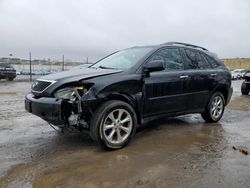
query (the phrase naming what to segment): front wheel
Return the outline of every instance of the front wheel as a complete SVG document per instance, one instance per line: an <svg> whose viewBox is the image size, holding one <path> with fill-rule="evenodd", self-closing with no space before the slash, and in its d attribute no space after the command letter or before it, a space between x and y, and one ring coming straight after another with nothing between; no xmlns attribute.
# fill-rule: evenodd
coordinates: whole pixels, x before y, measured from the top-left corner
<svg viewBox="0 0 250 188"><path fill-rule="evenodd" d="M207 105L205 110L201 115L204 120L208 122L216 122L220 120L223 115L225 106L225 102L224 97L220 92L215 92L217 93L214 93L210 99L210 100Z"/></svg>
<svg viewBox="0 0 250 188"><path fill-rule="evenodd" d="M136 128L137 121L136 114L133 108L128 104L124 102L116 100L112 100L104 103L97 109L91 119L90 128L90 135L94 140L99 142L103 147L110 149L118 149L123 147L127 145L133 136Z"/></svg>

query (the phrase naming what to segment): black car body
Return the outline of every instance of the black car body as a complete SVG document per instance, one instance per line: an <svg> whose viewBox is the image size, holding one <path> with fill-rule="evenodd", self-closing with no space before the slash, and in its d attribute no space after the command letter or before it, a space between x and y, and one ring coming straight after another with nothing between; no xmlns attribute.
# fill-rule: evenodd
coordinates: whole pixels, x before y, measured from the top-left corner
<svg viewBox="0 0 250 188"><path fill-rule="evenodd" d="M16 71L13 67L13 66L7 63L0 63L0 79L5 79L9 81L12 81L16 76Z"/></svg>
<svg viewBox="0 0 250 188"><path fill-rule="evenodd" d="M232 93L230 72L224 65L215 55L204 48L188 44L172 42L154 46L135 47L111 54L90 67L63 72L43 77L34 82L31 89L31 93L27 94L25 100L25 106L26 110L40 117L51 124L61 127L68 126L74 126L80 129L87 129L94 140L98 140L105 146L109 148L119 148L125 146L132 136L137 126L157 118L169 116L174 116L192 113L201 113L204 119L211 122L215 122L219 120L223 114L224 108L230 100ZM102 133L102 127L106 126L105 121L112 127L109 132L113 139L111 142L105 132L108 127L108 125ZM129 132L121 143L117 141L125 132ZM123 126L119 127L127 119L127 128ZM136 59L136 63L130 66L132 59ZM123 122L119 120L118 116L124 116ZM218 109L218 114L210 109L215 108ZM216 114L216 118L212 118L212 113ZM114 67L107 67L102 65L111 65ZM129 63L129 68L123 67ZM121 134L116 131L122 129ZM109 116L106 112L110 112Z"/></svg>
<svg viewBox="0 0 250 188"><path fill-rule="evenodd" d="M243 77L244 80L241 86L241 91L243 95L248 95L250 90L250 70L247 70Z"/></svg>

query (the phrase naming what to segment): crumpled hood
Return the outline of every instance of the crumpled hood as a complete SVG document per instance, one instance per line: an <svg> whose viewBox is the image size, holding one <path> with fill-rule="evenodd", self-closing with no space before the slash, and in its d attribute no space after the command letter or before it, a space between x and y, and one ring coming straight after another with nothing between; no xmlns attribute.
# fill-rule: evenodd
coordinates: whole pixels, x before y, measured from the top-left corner
<svg viewBox="0 0 250 188"><path fill-rule="evenodd" d="M53 74L41 77L39 79L55 81L59 81L63 80L67 82L72 82L95 77L111 74L122 72L122 70L107 69L103 69L97 68L99 69L93 68L80 68L76 70L76 69L71 70Z"/></svg>

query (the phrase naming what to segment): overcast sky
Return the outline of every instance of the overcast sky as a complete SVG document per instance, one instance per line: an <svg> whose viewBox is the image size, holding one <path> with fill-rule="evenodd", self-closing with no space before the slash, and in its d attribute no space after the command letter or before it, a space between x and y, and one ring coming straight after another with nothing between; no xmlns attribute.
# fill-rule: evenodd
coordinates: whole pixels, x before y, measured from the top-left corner
<svg viewBox="0 0 250 188"><path fill-rule="evenodd" d="M0 0L0 57L7 57L11 52L14 57L28 58L29 51L31 51L34 59L39 58L61 59L63 53L66 59L82 61L88 56L91 62L114 51L133 46L163 43L169 41L178 41L191 43L204 46L210 50L216 52L221 58L230 57L250 57L250 0L130 0L31 0Z"/></svg>

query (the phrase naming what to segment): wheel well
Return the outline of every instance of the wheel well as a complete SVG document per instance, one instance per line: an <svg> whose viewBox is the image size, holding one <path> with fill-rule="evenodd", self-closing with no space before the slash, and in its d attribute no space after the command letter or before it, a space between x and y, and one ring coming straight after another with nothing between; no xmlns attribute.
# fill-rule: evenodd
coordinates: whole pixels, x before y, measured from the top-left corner
<svg viewBox="0 0 250 188"><path fill-rule="evenodd" d="M140 124L141 122L141 113L140 115L139 110L136 104L133 99L130 99L132 98L124 94L111 94L113 95L109 95L104 102L111 100L119 100L124 102L127 103L132 106L133 110L134 109L137 116L137 123Z"/></svg>
<svg viewBox="0 0 250 188"><path fill-rule="evenodd" d="M228 90L225 88L220 88L215 91L222 93L223 96L226 103L228 96Z"/></svg>

